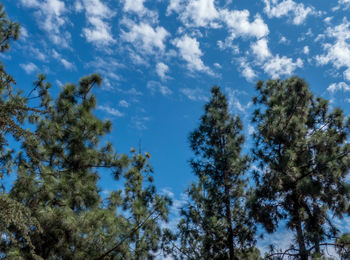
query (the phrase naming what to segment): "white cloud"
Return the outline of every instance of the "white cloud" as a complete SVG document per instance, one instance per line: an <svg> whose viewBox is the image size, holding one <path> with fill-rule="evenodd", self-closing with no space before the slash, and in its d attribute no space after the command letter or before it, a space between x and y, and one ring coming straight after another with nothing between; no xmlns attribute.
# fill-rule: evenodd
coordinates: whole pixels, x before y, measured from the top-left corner
<svg viewBox="0 0 350 260"><path fill-rule="evenodd" d="M305 7L303 3L297 3L292 0L281 0L283 1L275 0L263 0L265 4L264 12L266 13L269 18L270 18L274 17L279 18L283 16L290 16L291 12L293 14L293 18L292 22L296 25L299 25L303 23L306 19L308 15L312 15L317 14L313 7Z"/></svg>
<svg viewBox="0 0 350 260"><path fill-rule="evenodd" d="M168 6L167 11L167 15L170 15L173 11L179 14L181 20L185 26L190 27L204 27L208 26L213 27L217 27L219 26L217 22L215 22L219 17L219 13L215 6L215 1L213 0L170 0L170 4Z"/></svg>
<svg viewBox="0 0 350 260"><path fill-rule="evenodd" d="M39 49L32 46L31 46L27 48L29 49L25 51L29 52L28 53L36 59L37 59L43 62L47 62L48 61L48 57L47 56L44 52L43 50L39 50Z"/></svg>
<svg viewBox="0 0 350 260"><path fill-rule="evenodd" d="M299 57L294 63L292 59L293 58L288 58L284 56L280 57L281 56L277 55L276 56L268 60L263 66L264 71L268 74L273 78L278 78L282 76L283 75L290 75L294 72L296 68L300 68L303 66L303 62Z"/></svg>
<svg viewBox="0 0 350 260"><path fill-rule="evenodd" d="M46 0L40 2L36 0L21 0L22 5L29 8L33 8L37 9L35 16L40 27L42 29L46 31L53 42L59 46L69 48L69 43L71 36L69 32L60 30L62 27L67 24L67 18L63 16L69 11L66 8L64 1L56 0Z"/></svg>
<svg viewBox="0 0 350 260"><path fill-rule="evenodd" d="M75 67L76 66L72 63L63 58L62 57L61 62L65 68L69 70L73 70Z"/></svg>
<svg viewBox="0 0 350 260"><path fill-rule="evenodd" d="M88 42L93 43L97 45L108 45L114 42L115 42L111 33L111 29L109 25L101 19L97 17L91 17L88 19L91 26L92 27L83 28L83 34Z"/></svg>
<svg viewBox="0 0 350 260"><path fill-rule="evenodd" d="M142 92L139 91L134 88L128 89L129 90L124 90L120 88L117 88L117 92L118 91L124 94L135 96L141 96L143 95Z"/></svg>
<svg viewBox="0 0 350 260"><path fill-rule="evenodd" d="M72 70L76 68L75 65L64 58L63 59L62 55L55 50L53 48L52 53L53 58L54 58L60 62L65 68L65 69L70 70Z"/></svg>
<svg viewBox="0 0 350 260"><path fill-rule="evenodd" d="M128 102L124 100L120 100L119 102L119 106L121 107L128 108L129 107L129 103Z"/></svg>
<svg viewBox="0 0 350 260"><path fill-rule="evenodd" d="M38 71L38 67L34 64L31 62L30 62L26 64L20 64L20 66L27 74L31 74L36 71Z"/></svg>
<svg viewBox="0 0 350 260"><path fill-rule="evenodd" d="M253 52L257 57L260 61L262 61L271 56L270 50L269 50L268 46L268 42L266 38L261 38L263 39L259 39L256 43L251 44L251 48Z"/></svg>
<svg viewBox="0 0 350 260"><path fill-rule="evenodd" d="M196 38L192 38L187 35L185 35L180 38L176 38L173 42L174 45L179 49L180 55L187 63L187 67L192 71L198 71L205 72L211 74L212 74L211 70L206 66L204 64L202 60L201 61L201 56L203 56L203 54L199 47L199 43Z"/></svg>
<svg viewBox="0 0 350 260"><path fill-rule="evenodd" d="M304 46L303 51L304 54L308 55L309 53L309 47L308 46Z"/></svg>
<svg viewBox="0 0 350 260"><path fill-rule="evenodd" d="M167 8L167 15L170 15L173 11L177 13L178 13L184 8L183 3L184 5L184 0L170 0L170 2Z"/></svg>
<svg viewBox="0 0 350 260"><path fill-rule="evenodd" d="M181 90L179 91L189 99L193 101L208 101L209 99L207 95L206 95L202 89L198 88L192 89L188 88L179 89Z"/></svg>
<svg viewBox="0 0 350 260"><path fill-rule="evenodd" d="M235 114L238 112L240 113L247 114L248 109L251 107L252 103L253 102L249 102L245 105L243 105L237 96L240 95L246 95L247 93L243 91L239 91L231 88L225 88L226 93L227 91L227 96L229 108L230 111Z"/></svg>
<svg viewBox="0 0 350 260"><path fill-rule="evenodd" d="M257 76L255 72L251 67L250 64L246 61L247 60L243 58L239 60L239 64L242 75L247 81L252 82Z"/></svg>
<svg viewBox="0 0 350 260"><path fill-rule="evenodd" d="M330 85L327 89L330 93L334 93L338 91L350 91L350 86L344 82L340 82L338 83L334 83Z"/></svg>
<svg viewBox="0 0 350 260"><path fill-rule="evenodd" d="M281 39L280 37L279 43L287 43L285 44L289 43L289 42L285 36L281 36Z"/></svg>
<svg viewBox="0 0 350 260"><path fill-rule="evenodd" d="M200 27L205 27L208 25L210 25L214 20L218 18L219 14L215 7L214 0L191 0L186 7L184 11L181 15L181 18L185 25L189 26ZM212 24L215 28L216 27L218 26L216 24Z"/></svg>
<svg viewBox="0 0 350 260"><path fill-rule="evenodd" d="M157 92L159 92L164 96L166 96L172 94L172 91L167 87L162 85L158 82L154 81L149 81L147 84L147 88L150 89L153 94Z"/></svg>
<svg viewBox="0 0 350 260"><path fill-rule="evenodd" d="M110 24L105 20L108 20L115 15L114 13L109 7L99 0L83 0L83 4L85 9L86 14L86 18L88 22L88 27L83 28L83 35L87 41L96 45L109 45L115 42L115 40L112 35L111 28Z"/></svg>
<svg viewBox="0 0 350 260"><path fill-rule="evenodd" d="M146 23L142 22L140 24L136 24L131 21L127 21L126 24L129 30L128 32L123 31L121 37L124 41L129 42L133 44L137 50L146 52L148 54L152 54L158 51L163 52L166 46L164 42L169 35L169 33L162 27L158 25L155 29L150 25Z"/></svg>
<svg viewBox="0 0 350 260"><path fill-rule="evenodd" d="M349 44L350 36L350 22L345 18L341 24L337 26L333 27L328 27L326 31L326 36L330 38L335 38L335 41L332 43L327 43L323 45L323 49L325 50L325 54L316 56L316 60L318 65L325 65L329 63L333 65L337 69L341 69L339 68L345 67L345 71L343 73L344 78L348 81L350 81L350 42Z"/></svg>
<svg viewBox="0 0 350 260"><path fill-rule="evenodd" d="M100 105L99 107L98 105L98 109L103 111L113 116L119 117L123 117L125 115L118 110L114 108L107 106Z"/></svg>
<svg viewBox="0 0 350 260"><path fill-rule="evenodd" d="M123 6L124 11L128 12L132 11L133 12L139 13L143 13L145 9L144 5L143 4L145 0L123 0L124 4L124 8Z"/></svg>
<svg viewBox="0 0 350 260"><path fill-rule="evenodd" d="M220 15L221 19L225 22L232 35L232 39L239 37L252 37L261 38L268 35L269 31L268 27L263 20L259 15L255 16L254 20L250 23L249 18L250 14L248 10L241 10L243 11L236 10L230 11L226 9L220 11Z"/></svg>
<svg viewBox="0 0 350 260"><path fill-rule="evenodd" d="M36 0L21 0L22 5L24 5L26 7L37 7L39 6L39 2Z"/></svg>
<svg viewBox="0 0 350 260"><path fill-rule="evenodd" d="M161 62L159 62L158 64L157 62L156 68L156 72L158 75L162 80L166 80L167 76L166 74L169 70L169 67L165 64Z"/></svg>
<svg viewBox="0 0 350 260"><path fill-rule="evenodd" d="M216 63L213 64L216 68L221 69L222 68L221 64L216 62Z"/></svg>
<svg viewBox="0 0 350 260"><path fill-rule="evenodd" d="M21 26L20 29L20 39L26 40L27 39L29 35L27 29L23 26Z"/></svg>
<svg viewBox="0 0 350 260"><path fill-rule="evenodd" d="M334 17L326 17L324 20L325 23L329 24L333 18Z"/></svg>
<svg viewBox="0 0 350 260"><path fill-rule="evenodd" d="M145 116L136 116L131 118L130 126L140 131L148 129L147 128L146 124L151 120L151 118L146 116Z"/></svg>
<svg viewBox="0 0 350 260"><path fill-rule="evenodd" d="M77 0L74 5L75 10L76 12L80 12L83 11L84 8L82 2L79 0Z"/></svg>
<svg viewBox="0 0 350 260"><path fill-rule="evenodd" d="M58 86L61 87L63 86L63 84L60 80L56 79L56 81L55 81Z"/></svg>
<svg viewBox="0 0 350 260"><path fill-rule="evenodd" d="M336 11L340 9L343 5L343 9L346 10L350 7L350 0L338 0L338 5L333 8L332 7L332 11Z"/></svg>

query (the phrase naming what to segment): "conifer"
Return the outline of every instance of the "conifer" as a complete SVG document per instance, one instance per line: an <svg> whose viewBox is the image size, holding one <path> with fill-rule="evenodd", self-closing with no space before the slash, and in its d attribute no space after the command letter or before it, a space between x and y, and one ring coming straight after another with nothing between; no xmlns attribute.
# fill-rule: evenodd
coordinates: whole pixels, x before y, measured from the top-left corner
<svg viewBox="0 0 350 260"><path fill-rule="evenodd" d="M199 127L191 133L189 139L195 158L191 160L191 166L198 180L188 190L189 201L182 210L182 218L179 224L180 254L187 259L247 259L247 254L253 251L255 227L249 219L245 205L246 187L246 175L249 165L249 158L241 154L244 138L241 132L243 126L239 117L230 115L226 98L222 93L219 87L213 87L211 91L212 95L210 102L205 105L205 112L201 118Z"/></svg>
<svg viewBox="0 0 350 260"><path fill-rule="evenodd" d="M309 256L318 257L323 256L322 242L339 236L339 231L334 224L333 217L342 218L345 214L349 214L350 184L345 180L348 176L350 165L350 146L348 142L350 122L341 109L337 108L330 109L327 101L312 94L306 82L298 77L292 77L285 80L270 80L266 82L259 81L256 86L259 95L253 99L257 107L254 113L253 121L256 126L254 154L259 169L256 173L256 189L254 198L251 205L257 221L263 224L268 232L274 232L282 220L287 222L287 228L294 233L297 246L292 246L287 253L302 260L307 260Z"/></svg>

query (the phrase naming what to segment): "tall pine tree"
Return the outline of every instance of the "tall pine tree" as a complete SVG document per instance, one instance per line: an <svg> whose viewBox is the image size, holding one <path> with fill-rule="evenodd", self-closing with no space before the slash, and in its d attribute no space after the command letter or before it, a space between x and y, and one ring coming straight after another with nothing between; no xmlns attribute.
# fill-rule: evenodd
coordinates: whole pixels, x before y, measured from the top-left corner
<svg viewBox="0 0 350 260"><path fill-rule="evenodd" d="M241 154L244 138L241 133L242 123L238 116L233 117L229 114L227 100L218 87L213 87L211 91L212 95L210 102L205 107L205 112L201 119L199 127L191 134L189 139L191 147L196 157L191 160L191 166L199 181L192 184L188 191L189 201L182 210L182 218L179 224L179 235L180 244L179 251L182 257L189 259L255 259L260 255L253 249L255 229L253 223L249 220L245 205L246 185L245 175L249 165L249 158Z"/></svg>
<svg viewBox="0 0 350 260"><path fill-rule="evenodd" d="M279 223L283 220L287 221L287 226L295 235L297 246L292 246L288 253L302 260L307 260L309 256L318 257L322 255L322 242L337 236L339 232L333 222L332 216L342 218L344 214L350 213L349 201L350 197L350 187L347 178L350 166L350 146L348 142L350 125L342 110L337 108L330 110L327 101L318 97L314 97L305 81L297 77L293 77L286 80L270 80L266 82L258 82L256 88L259 94L253 101L258 107L254 113L253 121L256 125L254 156L260 169L256 174L257 187L255 193L255 198L251 201L256 220L262 223L268 232L275 231Z"/></svg>
<svg viewBox="0 0 350 260"><path fill-rule="evenodd" d="M122 167L120 159L113 150L111 144L101 145L101 138L111 130L111 123L107 121L102 121L93 114L96 104L96 99L91 93L94 86L101 84L101 78L94 74L81 79L78 86L74 84L66 84L57 99L53 100L49 94L49 84L44 81L45 77L40 75L36 85L42 99L42 105L47 113L31 119L35 127L35 138L29 138L24 141L22 147L22 152L18 155L17 162L18 177L10 193L11 197L31 209L32 214L39 222L44 232L34 234L30 237L35 249L35 253L44 259L85 259L98 256L111 245L122 231L118 229L118 221L123 222L117 218L113 208L103 208L97 184L99 177L99 168L112 168L117 176ZM22 247L21 251L24 256L29 259L27 247Z"/></svg>

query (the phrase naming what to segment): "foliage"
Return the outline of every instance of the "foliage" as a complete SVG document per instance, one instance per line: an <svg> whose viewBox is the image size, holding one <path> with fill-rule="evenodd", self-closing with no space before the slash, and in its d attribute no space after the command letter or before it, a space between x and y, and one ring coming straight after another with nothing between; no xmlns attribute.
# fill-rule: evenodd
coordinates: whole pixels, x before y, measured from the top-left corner
<svg viewBox="0 0 350 260"><path fill-rule="evenodd" d="M116 174L120 171L122 166L110 143L103 146L99 145L101 137L110 131L112 124L108 121L104 122L95 117L92 112L96 105L95 97L90 93L93 87L101 83L101 78L94 74L80 79L79 86L68 84L64 87L57 100L53 101L48 92L50 85L44 82L45 76L40 76L36 84L42 98L42 105L47 112L44 116L38 116L32 119L32 123L36 125L35 138L26 139L23 143L22 151L17 157L18 177L10 193L11 197L22 203L31 209L33 215L39 222L44 232L40 234L32 234L31 239L36 253L45 259L52 259L59 256L69 259L79 259L99 254L105 247L105 237L101 237L105 232L108 238L109 232L116 233L114 229L105 231L104 216L108 222L108 215L115 213L101 208L101 200L97 185L99 168L112 168ZM111 222L116 225L117 219Z"/></svg>
<svg viewBox="0 0 350 260"><path fill-rule="evenodd" d="M242 123L238 116L233 117L229 114L227 100L218 87L213 87L211 91L212 95L210 102L205 107L205 112L201 119L199 127L190 135L190 145L196 157L190 161L192 168L198 179L198 183L193 183L188 191L188 195L191 200L182 210L182 218L179 224L180 251L182 256L191 259L245 259L248 251L253 247L255 228L253 223L249 220L245 206L246 186L245 174L249 166L249 157L241 155L241 147L245 139L241 133Z"/></svg>
<svg viewBox="0 0 350 260"><path fill-rule="evenodd" d="M128 259L153 259L160 249L160 245L162 238L162 232L161 223L167 220L171 200L166 196L161 196L156 193L156 189L153 183L153 170L148 161L151 157L147 152L145 155L137 154L132 148L132 156L130 160L130 166L123 175L125 181L122 199L122 207L128 217L126 221L126 235L123 235L124 239L123 244L119 243L117 247L122 247L125 243L129 249L128 253L124 257ZM114 252L119 248L115 248Z"/></svg>
<svg viewBox="0 0 350 260"><path fill-rule="evenodd" d="M27 99L22 96L20 92L13 91L13 87L16 83L12 76L6 72L2 63L0 63L0 180L10 173L12 165L12 156L13 152L8 146L6 139L7 135L11 135L18 141L26 137L29 138L30 132L23 129L22 125L30 112L42 112L38 110L27 107ZM34 233L40 233L42 230L37 220L31 216L30 209L12 199L1 190L0 199L0 232L1 236L0 243L0 252L7 252L7 259L21 259L18 247L26 247L28 255L35 259L41 259L34 253L34 247L29 236ZM19 33L19 24L10 20L7 16L2 5L0 3L0 53L10 49L10 41L18 39ZM1 184L1 188L4 189L3 184Z"/></svg>
<svg viewBox="0 0 350 260"><path fill-rule="evenodd" d="M320 257L322 253L321 242L337 236L338 230L332 221L331 214L340 218L349 211L350 187L346 180L349 170L349 144L347 143L350 125L342 110L336 108L330 111L326 100L313 96L304 80L294 77L284 80L270 80L266 82L258 82L256 88L259 94L253 101L258 107L254 114L253 121L256 125L254 155L260 169L256 173L256 186L255 196L251 201L251 206L256 220L264 225L268 232L274 232L282 220L287 220L287 227L294 232L298 246L292 250L303 260L309 256Z"/></svg>

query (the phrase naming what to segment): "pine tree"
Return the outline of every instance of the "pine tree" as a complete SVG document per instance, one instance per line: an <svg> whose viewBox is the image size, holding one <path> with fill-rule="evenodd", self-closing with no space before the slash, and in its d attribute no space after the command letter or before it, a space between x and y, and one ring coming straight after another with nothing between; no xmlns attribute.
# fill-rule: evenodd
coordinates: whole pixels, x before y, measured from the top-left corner
<svg viewBox="0 0 350 260"><path fill-rule="evenodd" d="M6 140L10 134L17 141L30 137L30 132L21 126L31 112L41 112L43 111L27 107L27 98L23 97L19 91L15 91L13 87L16 85L14 78L5 71L4 65L0 61L0 180L11 173L13 157L12 159L13 152ZM39 258L34 252L34 247L30 238L31 233L41 232L40 226L36 219L32 217L30 209L10 198L4 191L3 185L1 183L0 206L0 252L2 255L5 251L7 259L20 259L20 253L17 249L24 246L28 248L28 254L33 258ZM0 3L0 52L4 52L10 49L11 41L18 40L20 25L8 18L3 6Z"/></svg>
<svg viewBox="0 0 350 260"><path fill-rule="evenodd" d="M191 166L199 181L192 184L188 191L189 201L182 210L182 219L179 224L179 232L180 246L179 251L182 257L189 259L248 259L258 259L259 255L248 257L249 253L256 253L253 247L255 228L253 223L249 220L245 206L246 186L245 174L249 166L249 158L241 154L244 138L241 133L242 123L238 116L233 117L229 114L226 97L222 94L219 87L213 87L211 91L212 95L210 102L205 107L205 112L201 119L199 127L191 134L189 139L191 147L196 157L191 160Z"/></svg>
<svg viewBox="0 0 350 260"><path fill-rule="evenodd" d="M323 241L336 237L339 233L332 220L333 216L342 218L344 214L349 213L350 186L346 179L348 175L350 164L349 152L350 146L348 142L350 122L345 116L341 109L335 107L331 112L327 101L318 97L314 97L305 81L297 77L293 77L286 80L270 80L266 82L258 82L256 88L259 94L253 101L258 106L254 114L253 121L256 126L254 155L259 169L256 173L257 187L251 205L257 221L263 224L268 232L274 232L281 221L285 220L289 229L294 232L297 243L297 247L292 246L288 252L298 259L307 260L310 255L317 257L322 255L321 245Z"/></svg>
<svg viewBox="0 0 350 260"><path fill-rule="evenodd" d="M114 152L111 143L101 146L101 140L111 129L111 121L101 121L92 113L96 106L96 99L91 93L94 86L101 84L101 79L98 75L94 74L81 79L78 86L69 83L65 86L57 99L53 100L49 94L50 84L45 83L45 76L39 76L36 86L42 99L41 105L45 108L47 114L33 117L32 122L35 126L35 138L28 138L23 142L22 151L18 156L16 163L18 168L18 177L10 193L11 197L31 209L32 214L39 222L44 232L34 234L30 237L35 249L35 253L44 259L86 259L98 256L112 244L121 232L119 223L123 219L117 218L114 211L118 201L114 200L114 207L104 208L101 199L97 185L99 177L99 168L111 168L117 176L121 172L122 166L119 156ZM22 247L21 252L26 258L30 258L27 254L27 247Z"/></svg>
<svg viewBox="0 0 350 260"><path fill-rule="evenodd" d="M129 169L124 174L124 187L122 199L122 206L127 218L127 227L125 233L125 242L129 248L129 254L125 256L128 259L133 259L137 260L146 259L153 259L155 255L160 249L160 245L162 238L162 222L166 222L168 217L171 200L166 196L157 194L156 188L153 184L153 170L148 161L151 158L149 152L144 155L138 154L132 148L132 155Z"/></svg>
<svg viewBox="0 0 350 260"><path fill-rule="evenodd" d="M0 167L1 165L0 174L1 180L7 173L8 175L10 169L9 167L10 155L9 151L5 149L6 144L5 135L10 133L17 140L24 136L27 132L20 126L24 121L27 115L27 112L32 110L26 106L26 99L21 96L20 93L14 91L13 87L16 83L12 76L9 75L5 70L4 66L0 61ZM2 5L0 3L0 52L4 52L10 49L10 42L19 38L19 24L9 19Z"/></svg>

